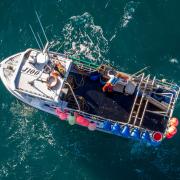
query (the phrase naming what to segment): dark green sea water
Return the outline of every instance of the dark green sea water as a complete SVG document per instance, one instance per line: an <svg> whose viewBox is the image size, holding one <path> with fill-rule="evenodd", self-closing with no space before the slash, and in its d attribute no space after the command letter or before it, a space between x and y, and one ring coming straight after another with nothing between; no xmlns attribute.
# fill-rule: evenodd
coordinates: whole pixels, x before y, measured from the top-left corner
<svg viewBox="0 0 180 180"><path fill-rule="evenodd" d="M175 81L180 84L180 77L179 73L180 67L180 1L176 0L103 0L0 0L0 58L2 59L10 55L30 47L38 48L29 29L28 24L33 25L35 32L41 33L34 11L36 9L39 13L47 33L49 40L57 40L57 45L53 48L62 52L69 52L73 45L76 49L76 53L80 52L80 45L86 47L85 51L80 53L91 58L100 62L105 61L109 61L115 65L121 70L133 73L146 66L151 66L149 71L160 78L166 78ZM27 106L18 101L11 95L7 91L1 82L0 85L0 179L20 179L24 180L35 179L82 180L105 180L136 179L180 179L180 136L178 133L173 139L164 141L161 146L156 148L125 139L98 132L90 132L84 128L75 126L71 127L66 123L60 121L55 117ZM175 112L175 116L180 117L180 102L178 102Z"/></svg>

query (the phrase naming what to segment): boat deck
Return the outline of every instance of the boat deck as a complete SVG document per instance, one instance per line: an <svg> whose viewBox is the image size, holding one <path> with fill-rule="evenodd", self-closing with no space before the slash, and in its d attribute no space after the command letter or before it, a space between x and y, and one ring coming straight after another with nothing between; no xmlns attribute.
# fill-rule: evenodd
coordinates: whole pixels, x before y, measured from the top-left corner
<svg viewBox="0 0 180 180"><path fill-rule="evenodd" d="M126 123L128 122L128 120L133 104L135 96L136 95L128 95L128 96L121 93L116 92L108 93L104 93L102 90L103 85L98 81L94 81L90 80L88 76L83 76L79 74L72 72L70 72L70 76L73 76L76 80L77 84L78 83L82 82L82 77L84 82L83 85L79 86L74 89L74 93L78 96L82 96L85 100L89 107L84 110L84 111L88 113L103 117L103 118L121 122ZM161 122L164 120L163 117L157 114L145 113L145 114L142 125L141 126L150 130L161 131L159 132L164 132L165 128L166 128L166 124ZM138 126L139 123L138 120L136 125ZM148 106L151 108L157 108L153 106L152 107ZM133 124L133 121L128 123Z"/></svg>
<svg viewBox="0 0 180 180"><path fill-rule="evenodd" d="M41 97L45 97L53 100L56 95L58 94L58 90L60 89L60 82L58 85L56 88L57 89L49 90L47 87L46 80L49 76L49 74L47 73L42 72L43 68L43 67L37 65L35 66L31 65L27 60L22 64L22 68L20 73L19 71L16 82L17 89L27 93L29 92L29 93L40 96ZM39 79L39 76L41 73L41 77Z"/></svg>
<svg viewBox="0 0 180 180"><path fill-rule="evenodd" d="M92 81L87 77L86 77L84 86L79 87L79 88L74 90L75 94L84 97L86 101L90 107L88 111L88 113L96 114L96 115L107 118L107 119L111 119L115 121L127 122L129 115L133 102L134 96L126 96L122 94L118 93L104 93L102 90L102 85L97 81Z"/></svg>
<svg viewBox="0 0 180 180"><path fill-rule="evenodd" d="M64 57L58 56L53 57L53 55L51 54L44 54L34 50L35 51L29 51L22 59L22 61L16 74L15 75L15 79L14 81L16 89L17 90L21 92L42 98L47 100L59 102L59 97L62 87L64 80L67 76L71 65L71 61L66 59L65 61ZM56 86L52 88L48 88L47 83L47 81L50 76L50 71L53 71L53 68L51 67L55 61L57 61L61 63L65 69L65 73L64 77L62 77L58 76ZM51 55L51 61L49 58Z"/></svg>

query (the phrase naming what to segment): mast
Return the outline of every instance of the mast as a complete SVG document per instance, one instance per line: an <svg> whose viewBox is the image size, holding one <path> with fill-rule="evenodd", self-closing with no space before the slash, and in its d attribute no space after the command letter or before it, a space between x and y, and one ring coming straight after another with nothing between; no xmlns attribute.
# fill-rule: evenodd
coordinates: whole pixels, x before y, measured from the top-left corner
<svg viewBox="0 0 180 180"><path fill-rule="evenodd" d="M29 24L30 29L33 35L38 46L41 51L42 51L42 49L39 42L38 41L38 40L35 34L31 25Z"/></svg>
<svg viewBox="0 0 180 180"><path fill-rule="evenodd" d="M38 46L41 52L42 51L43 53L47 53L48 55L48 51L52 44L50 44L46 34L43 26L39 16L37 12L36 10L35 13L37 17L39 24L43 33L44 37L46 41L46 42L45 46L44 46L40 36L38 32L36 37L36 35L31 25L29 24L30 29L33 35Z"/></svg>
<svg viewBox="0 0 180 180"><path fill-rule="evenodd" d="M40 36L38 32L37 31L37 36L42 47L43 49L43 43Z"/></svg>
<svg viewBox="0 0 180 180"><path fill-rule="evenodd" d="M45 31L42 25L41 21L37 12L36 10L35 12L38 20L43 33L46 40L46 43L50 43L49 42L46 35Z"/></svg>

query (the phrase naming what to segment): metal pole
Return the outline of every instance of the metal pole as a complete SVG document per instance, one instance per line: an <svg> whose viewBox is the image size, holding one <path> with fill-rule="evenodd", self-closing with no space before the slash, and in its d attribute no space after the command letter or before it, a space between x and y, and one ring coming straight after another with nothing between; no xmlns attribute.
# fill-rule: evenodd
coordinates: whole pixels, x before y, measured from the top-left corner
<svg viewBox="0 0 180 180"><path fill-rule="evenodd" d="M78 107L79 112L80 110L80 106L77 99L71 86L68 82L65 82L65 85L66 83L69 87L72 93L72 95L73 95L75 100Z"/></svg>
<svg viewBox="0 0 180 180"><path fill-rule="evenodd" d="M38 46L41 51L42 51L41 47L34 32L32 26L29 24L30 29L35 39Z"/></svg>
<svg viewBox="0 0 180 180"><path fill-rule="evenodd" d="M37 18L39 22L41 28L43 32L45 38L47 42L49 42L47 38L46 34L41 22L38 14L37 11L35 11Z"/></svg>
<svg viewBox="0 0 180 180"><path fill-rule="evenodd" d="M40 43L43 49L43 44L39 34L38 32L37 35L39 39Z"/></svg>

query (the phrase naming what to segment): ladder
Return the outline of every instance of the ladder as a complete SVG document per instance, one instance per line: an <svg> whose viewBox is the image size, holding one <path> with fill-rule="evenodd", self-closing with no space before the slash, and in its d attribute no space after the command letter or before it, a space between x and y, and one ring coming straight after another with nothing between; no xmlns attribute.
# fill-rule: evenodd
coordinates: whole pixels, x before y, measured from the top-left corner
<svg viewBox="0 0 180 180"><path fill-rule="evenodd" d="M148 103L146 99L145 99L147 91L152 90L153 84L154 86L154 80L152 84L150 80L150 75L149 75L144 78L144 75L143 75L139 84L138 89L134 102L129 119L128 123L132 123L134 127L136 124L138 119L140 123L141 123L144 116L144 113ZM140 91L142 92L141 96L139 98L138 96Z"/></svg>
<svg viewBox="0 0 180 180"><path fill-rule="evenodd" d="M141 88L143 89L142 92L142 94L139 100L139 103L137 105L137 110L135 115L131 117L135 118L134 119L133 125L136 125L136 121L139 120L143 119L142 118L141 116L140 118L140 109L144 108L142 105L142 103L144 99L146 93L146 89L150 78L150 75L148 75L145 79L144 77L145 82L143 82L143 84Z"/></svg>
<svg viewBox="0 0 180 180"><path fill-rule="evenodd" d="M139 125L140 128L142 125L142 124L144 117L147 107L149 100L147 98L146 100L143 112L141 118ZM151 85L153 89L154 85L156 77L154 77L152 82Z"/></svg>
<svg viewBox="0 0 180 180"><path fill-rule="evenodd" d="M131 110L129 118L127 123L130 124L131 121L134 116L136 116L136 108L138 105L138 96L140 92L140 88L144 78L144 73L139 75L140 76L141 76L139 84L137 88L137 90L133 105Z"/></svg>

